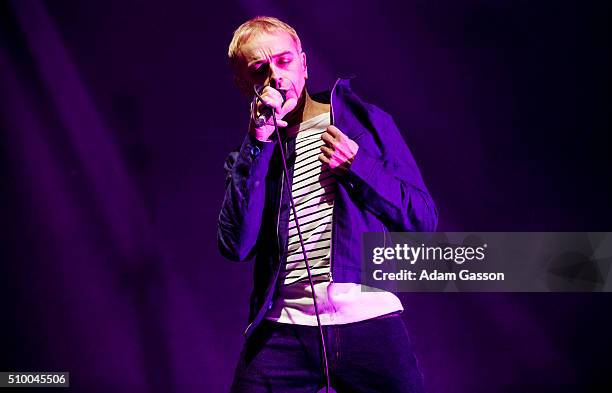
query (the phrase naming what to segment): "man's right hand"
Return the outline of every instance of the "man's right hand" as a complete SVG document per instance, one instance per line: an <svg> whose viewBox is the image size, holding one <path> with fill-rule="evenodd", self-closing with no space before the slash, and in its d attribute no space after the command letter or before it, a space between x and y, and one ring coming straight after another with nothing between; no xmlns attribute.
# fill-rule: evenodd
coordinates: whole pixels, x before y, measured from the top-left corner
<svg viewBox="0 0 612 393"><path fill-rule="evenodd" d="M297 106L297 98L293 97L288 97L284 102L283 97L279 91L269 86L266 86L261 93L261 100L258 100L256 109L257 113L255 114L258 118L263 108L267 106L274 109L276 116L276 122L279 127L287 127L288 123L281 119ZM258 127L252 122L250 129L250 131L255 138L261 141L268 141L274 130L274 120L271 116L265 120L264 124Z"/></svg>

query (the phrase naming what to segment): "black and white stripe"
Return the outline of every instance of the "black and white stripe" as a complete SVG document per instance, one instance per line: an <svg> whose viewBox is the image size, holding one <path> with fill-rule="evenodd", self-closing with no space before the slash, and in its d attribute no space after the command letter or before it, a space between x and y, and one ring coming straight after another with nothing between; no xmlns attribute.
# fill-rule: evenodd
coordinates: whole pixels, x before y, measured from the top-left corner
<svg viewBox="0 0 612 393"><path fill-rule="evenodd" d="M291 192L293 197L312 276L314 282L329 281L330 263L331 228L334 199L337 186L335 178L328 168L324 168L318 158L321 153L320 147L324 144L320 137L329 123L329 118L321 117L317 122L304 129L300 129L296 142L296 155ZM290 215L286 265L281 272L281 281L283 285L308 282L308 276L302 250L293 216L293 209Z"/></svg>

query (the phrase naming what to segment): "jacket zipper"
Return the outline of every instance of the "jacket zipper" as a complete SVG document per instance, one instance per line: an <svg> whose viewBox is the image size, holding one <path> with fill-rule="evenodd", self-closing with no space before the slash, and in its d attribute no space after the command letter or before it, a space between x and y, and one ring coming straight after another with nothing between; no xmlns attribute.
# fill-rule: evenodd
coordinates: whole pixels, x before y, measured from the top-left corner
<svg viewBox="0 0 612 393"><path fill-rule="evenodd" d="M330 282L333 282L332 266L333 254L334 234L335 233L334 228L335 217L334 213L335 207L335 201L334 203L334 207L332 207L332 221L331 226L332 226L331 230L331 234L330 239L331 237L330 248L330 265L329 278Z"/></svg>
<svg viewBox="0 0 612 393"><path fill-rule="evenodd" d="M281 184L279 200L279 205L277 217L277 223L276 227L277 241L279 257L279 264L280 264L282 257L282 248L280 242L280 236L279 229L280 221L280 217L282 205L282 201L284 186L284 171L282 171L281 176ZM287 144L285 140L284 145L285 152L287 152Z"/></svg>
<svg viewBox="0 0 612 393"><path fill-rule="evenodd" d="M277 216L277 223L276 228L277 240L279 259L279 265L282 258L282 248L280 242L279 230L280 222L280 217L282 205L282 199L284 187L284 172L281 172L281 183L279 199L279 204ZM255 321L251 321L245 330L243 334L245 336L252 325ZM284 144L285 152L287 151L287 146L286 141ZM265 303L262 307L266 307Z"/></svg>
<svg viewBox="0 0 612 393"><path fill-rule="evenodd" d="M332 208L332 216L331 231L330 240L331 238L330 247L330 265L329 278L330 282L333 282L333 276L332 269L333 271L333 266L334 254L333 256L334 247L333 247L335 240L334 236L336 231L334 230L335 226L335 220L336 216L335 212L336 208L336 202L334 197L334 204ZM335 126L335 117L333 107L333 96L337 85L340 79L337 79L331 91L330 98L330 105L331 119L330 123Z"/></svg>

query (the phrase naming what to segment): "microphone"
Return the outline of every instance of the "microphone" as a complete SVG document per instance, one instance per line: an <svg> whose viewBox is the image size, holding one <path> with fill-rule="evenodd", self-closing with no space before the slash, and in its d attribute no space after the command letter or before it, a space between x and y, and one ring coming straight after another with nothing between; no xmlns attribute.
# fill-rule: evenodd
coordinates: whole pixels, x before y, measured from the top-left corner
<svg viewBox="0 0 612 393"><path fill-rule="evenodd" d="M263 107L259 110L260 114L258 117L252 116L254 120L255 127L261 127L266 123L268 119L272 117L274 109L268 106L262 101ZM267 86L255 85L254 87L255 91L256 99L259 98L261 101L260 95L262 90ZM281 95L283 100L283 105L286 100L286 91L278 89L276 89ZM256 105L253 105L252 109L253 111L254 116L256 112Z"/></svg>
<svg viewBox="0 0 612 393"><path fill-rule="evenodd" d="M327 351L316 298L309 259L307 254L299 221L297 215L294 199L292 193L289 193L289 199L298 236L303 255L311 290L313 303L317 320L317 324L321 341L324 363L324 369L326 381L326 393L329 392L330 385L330 381ZM263 126L268 118L273 117L275 121L274 126L283 165L283 174L288 184L291 184L287 164L286 154L284 150L280 132L278 128L274 114L274 109L267 106L261 99L261 93L265 86L255 85L254 90L255 96L251 103L251 117L257 127ZM258 99L262 101L263 105L260 111L260 116L255 118L257 103ZM280 90L271 86L281 94L284 106L286 100L286 91Z"/></svg>

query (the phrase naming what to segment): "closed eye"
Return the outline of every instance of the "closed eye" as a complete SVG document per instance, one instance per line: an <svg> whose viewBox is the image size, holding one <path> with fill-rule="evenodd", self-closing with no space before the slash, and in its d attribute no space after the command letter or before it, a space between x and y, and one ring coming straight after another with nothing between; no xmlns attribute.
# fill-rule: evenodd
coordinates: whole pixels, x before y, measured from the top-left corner
<svg viewBox="0 0 612 393"><path fill-rule="evenodd" d="M282 65L286 64L291 63L293 59L290 57L282 57L278 59L277 64Z"/></svg>
<svg viewBox="0 0 612 393"><path fill-rule="evenodd" d="M260 63L250 68L250 73L253 75L260 75L266 73L268 69L268 64L266 63Z"/></svg>

